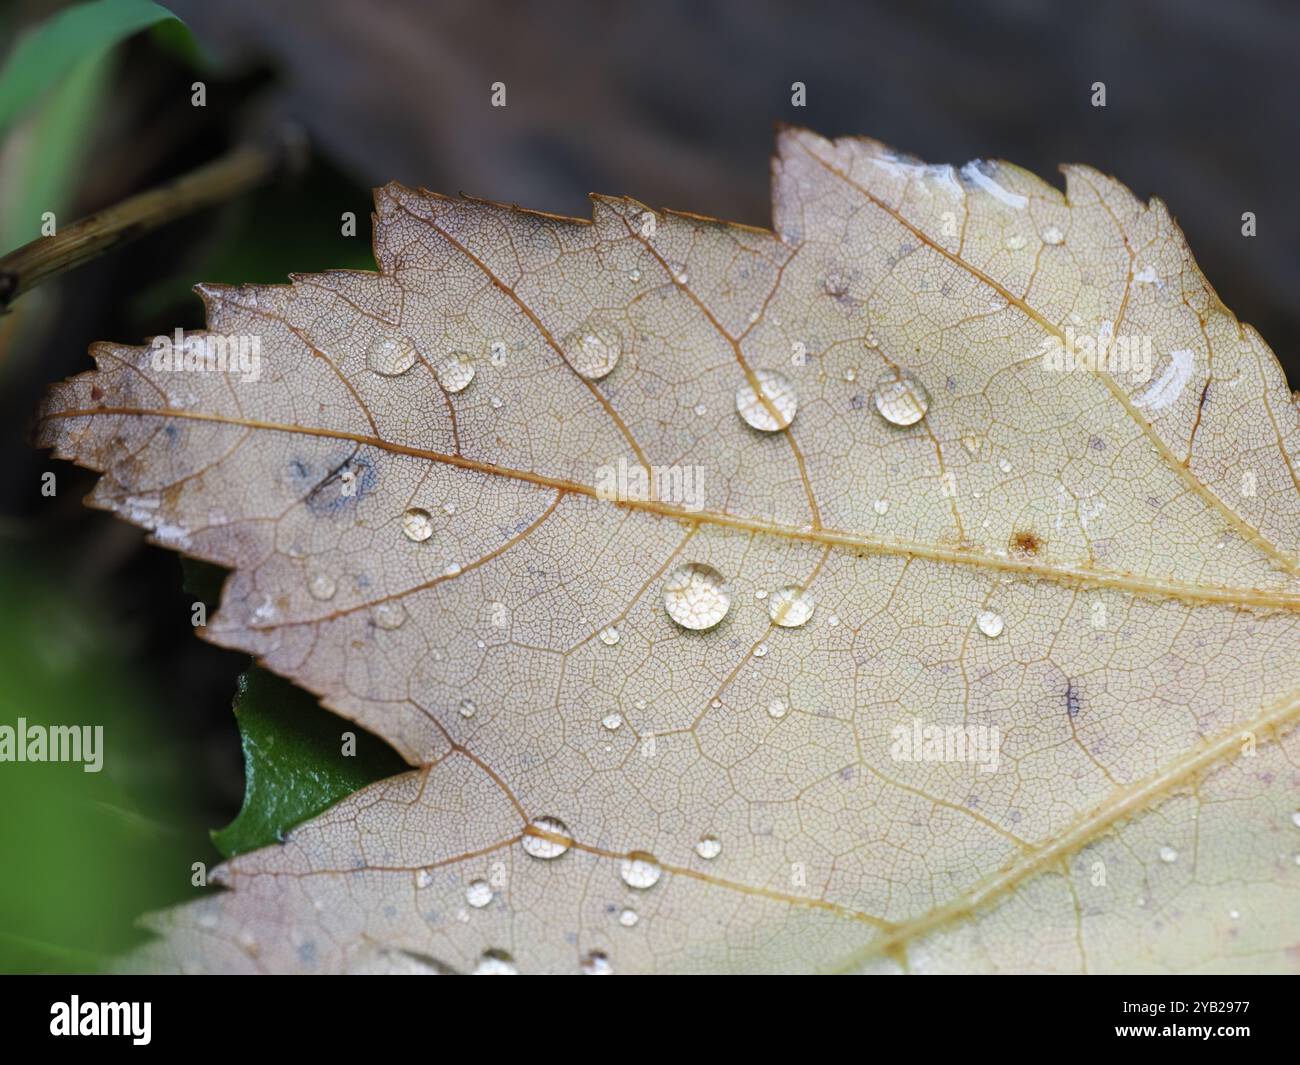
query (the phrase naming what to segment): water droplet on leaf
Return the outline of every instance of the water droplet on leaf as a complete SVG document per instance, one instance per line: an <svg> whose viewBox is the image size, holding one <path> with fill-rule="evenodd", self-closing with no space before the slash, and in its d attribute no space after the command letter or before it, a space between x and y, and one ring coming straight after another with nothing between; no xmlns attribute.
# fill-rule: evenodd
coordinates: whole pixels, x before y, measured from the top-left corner
<svg viewBox="0 0 1300 1065"><path fill-rule="evenodd" d="M927 413L930 403L930 396L925 387L915 375L904 369L890 369L880 376L874 390L873 397L877 410L889 423L900 426L909 426L921 420Z"/></svg>
<svg viewBox="0 0 1300 1065"><path fill-rule="evenodd" d="M526 853L533 857L545 860L551 860L559 857L566 853L572 844L572 838L566 825L558 819L550 816L541 816L531 821L530 828L541 834L525 833L522 839L522 846Z"/></svg>
<svg viewBox="0 0 1300 1065"><path fill-rule="evenodd" d="M793 384L782 372L760 369L753 371L753 382L747 376L737 388L735 398L737 411L745 422L753 428L765 432L773 432L787 428L795 416L797 409L797 395Z"/></svg>
<svg viewBox="0 0 1300 1065"><path fill-rule="evenodd" d="M724 619L731 605L731 595L725 580L718 570L704 563L692 562L678 566L666 576L663 587L663 599L666 610L672 620L683 628L698 631L710 629Z"/></svg>
<svg viewBox="0 0 1300 1065"><path fill-rule="evenodd" d="M620 874L624 882L633 889L644 890L653 887L660 879L662 871L658 861L647 852L632 852L622 860Z"/></svg>
<svg viewBox="0 0 1300 1065"><path fill-rule="evenodd" d="M787 584L773 593L768 603L769 616L776 625L788 628L800 627L810 619L815 609L815 599L811 592L795 584Z"/></svg>

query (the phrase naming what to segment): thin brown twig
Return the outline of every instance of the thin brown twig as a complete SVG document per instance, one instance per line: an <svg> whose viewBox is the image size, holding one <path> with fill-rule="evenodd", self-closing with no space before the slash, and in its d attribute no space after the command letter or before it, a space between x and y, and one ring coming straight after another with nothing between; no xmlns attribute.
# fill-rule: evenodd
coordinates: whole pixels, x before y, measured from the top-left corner
<svg viewBox="0 0 1300 1065"><path fill-rule="evenodd" d="M55 235L38 238L0 257L0 314L7 310L17 298L49 278L57 276L109 250L126 243L170 221L251 190L282 170L299 164L304 147L298 131L285 131L275 141L247 144L167 184L132 197L60 229Z"/></svg>

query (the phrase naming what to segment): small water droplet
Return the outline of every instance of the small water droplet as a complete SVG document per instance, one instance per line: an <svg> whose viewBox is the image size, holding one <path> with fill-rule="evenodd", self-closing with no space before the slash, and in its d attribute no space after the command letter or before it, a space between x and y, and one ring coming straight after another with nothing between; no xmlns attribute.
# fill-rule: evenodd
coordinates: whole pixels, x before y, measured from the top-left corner
<svg viewBox="0 0 1300 1065"><path fill-rule="evenodd" d="M316 573L310 577L308 584L309 593L315 599L325 601L332 599L336 592L336 583L333 577L325 573Z"/></svg>
<svg viewBox="0 0 1300 1065"><path fill-rule="evenodd" d="M392 377L399 376L409 371L416 361L416 350L409 337L377 337L371 344L367 353L367 365L370 370L382 376Z"/></svg>
<svg viewBox="0 0 1300 1065"><path fill-rule="evenodd" d="M608 957L603 951L591 951L581 961L581 972L585 975L609 975L613 973L613 969Z"/></svg>
<svg viewBox="0 0 1300 1065"><path fill-rule="evenodd" d="M402 531L407 538L417 543L427 541L433 534L434 529L431 515L427 510L417 507L412 507L405 511L402 518Z"/></svg>
<svg viewBox="0 0 1300 1065"><path fill-rule="evenodd" d="M501 409L505 402L498 396L492 396L489 401L492 408L497 410Z"/></svg>
<svg viewBox="0 0 1300 1065"><path fill-rule="evenodd" d="M400 602L392 601L386 601L377 605L372 612L372 618L378 627L387 630L396 630L404 624L407 618L407 612Z"/></svg>
<svg viewBox="0 0 1300 1065"><path fill-rule="evenodd" d="M921 420L927 413L930 403L930 396L926 388L914 374L904 369L890 369L879 377L875 386L873 397L877 410L889 423L900 426L909 426Z"/></svg>
<svg viewBox="0 0 1300 1065"><path fill-rule="evenodd" d="M567 338L563 348L570 364L579 375L590 380L599 380L609 375L618 363L621 353L621 341L617 333L608 327L602 328L588 323Z"/></svg>
<svg viewBox="0 0 1300 1065"><path fill-rule="evenodd" d="M491 343L489 349L489 359L492 365L500 367L504 365L507 361L508 349L504 341L497 340Z"/></svg>
<svg viewBox="0 0 1300 1065"><path fill-rule="evenodd" d="M826 623L831 627L836 627L840 624L840 620L837 614L831 614Z"/></svg>
<svg viewBox="0 0 1300 1065"><path fill-rule="evenodd" d="M1063 232L1056 226L1052 225L1045 228L1041 233L1041 238L1043 242L1049 245L1059 245L1063 243L1065 238Z"/></svg>
<svg viewBox="0 0 1300 1065"><path fill-rule="evenodd" d="M707 407L702 403L695 406L694 413L699 417L703 417L707 412Z"/></svg>
<svg viewBox="0 0 1300 1065"><path fill-rule="evenodd" d="M804 625L811 617L815 608L815 599L811 592L795 584L787 584L774 592L768 604L769 617L777 626L788 628L795 628Z"/></svg>
<svg viewBox="0 0 1300 1065"><path fill-rule="evenodd" d="M622 725L623 721L621 714L615 712L607 715L602 719L601 723L604 728L610 731L615 731Z"/></svg>
<svg viewBox="0 0 1300 1065"><path fill-rule="evenodd" d="M1296 827L1300 828L1300 809L1291 815L1291 821Z"/></svg>
<svg viewBox="0 0 1300 1065"><path fill-rule="evenodd" d="M466 888L466 901L472 908L484 908L492 902L494 895L493 889L487 881L482 879L477 879L470 882Z"/></svg>
<svg viewBox="0 0 1300 1065"><path fill-rule="evenodd" d="M441 386L449 393L458 393L464 390L472 381L475 375L475 366L470 356L463 352L451 352L438 366L435 372Z"/></svg>
<svg viewBox="0 0 1300 1065"><path fill-rule="evenodd" d="M769 593L764 589L760 589L755 591L754 595L757 600L762 601L766 599Z"/></svg>
<svg viewBox="0 0 1300 1065"><path fill-rule="evenodd" d="M1235 921L1240 918L1240 911L1234 909L1229 911L1229 916L1231 920Z"/></svg>
<svg viewBox="0 0 1300 1065"><path fill-rule="evenodd" d="M768 649L766 644L761 643L756 646L753 652L754 657L760 659L766 657Z"/></svg>
<svg viewBox="0 0 1300 1065"><path fill-rule="evenodd" d="M1168 845L1163 845L1159 851L1159 857L1161 861L1167 864L1171 864L1177 861L1179 856L1176 849Z"/></svg>
<svg viewBox="0 0 1300 1065"><path fill-rule="evenodd" d="M823 281L823 289L827 295L838 298L846 294L849 287L849 282L843 275L837 272L827 273Z"/></svg>
<svg viewBox="0 0 1300 1065"><path fill-rule="evenodd" d="M999 460L998 464L999 468L1004 474L1012 471L1012 464L1006 459L1004 458Z"/></svg>
<svg viewBox="0 0 1300 1065"><path fill-rule="evenodd" d="M878 499L873 504L873 509L876 514L882 516L887 513L889 506L888 500Z"/></svg>
<svg viewBox="0 0 1300 1065"><path fill-rule="evenodd" d="M636 911L630 908L625 908L620 912L619 919L619 923L624 927L633 927L639 922L639 916Z"/></svg>
<svg viewBox="0 0 1300 1065"><path fill-rule="evenodd" d="M662 874L661 868L654 856L646 852L634 851L629 854L621 861L620 874L625 884L637 890L645 890L654 886L659 880Z"/></svg>
<svg viewBox="0 0 1300 1065"><path fill-rule="evenodd" d="M976 620L980 631L989 638L996 638L1002 634L1004 627L1004 619L997 613L990 610L984 610L979 613Z"/></svg>
<svg viewBox="0 0 1300 1065"><path fill-rule="evenodd" d="M615 625L611 624L601 629L598 634L598 637L602 643L608 646L616 645L620 639L620 634L618 629Z"/></svg>
<svg viewBox="0 0 1300 1065"><path fill-rule="evenodd" d="M428 888L433 882L434 877L430 870L422 868L417 873L416 880L418 888Z"/></svg>
<svg viewBox="0 0 1300 1065"><path fill-rule="evenodd" d="M1006 238L1005 245L1008 250L1018 250L1023 248L1026 244L1026 240L1022 235L1014 234Z"/></svg>
<svg viewBox="0 0 1300 1065"><path fill-rule="evenodd" d="M568 851L572 843L572 837L566 825L558 819L550 816L540 816L531 822L530 827L543 835L525 833L522 839L522 846L526 853L533 857L545 860L550 860L560 857Z"/></svg>
<svg viewBox="0 0 1300 1065"><path fill-rule="evenodd" d="M635 268L630 271L629 276L630 280L638 283L641 278L641 271Z"/></svg>
<svg viewBox="0 0 1300 1065"><path fill-rule="evenodd" d="M671 619L681 627L697 631L707 630L721 622L728 612L731 604L730 591L721 573L713 567L703 563L691 562L676 567L665 578L662 595L665 608Z"/></svg>
<svg viewBox="0 0 1300 1065"><path fill-rule="evenodd" d="M459 715L466 719L474 717L477 711L476 703L471 698L462 698L458 705Z"/></svg>
<svg viewBox="0 0 1300 1065"><path fill-rule="evenodd" d="M482 954L472 975L517 975L518 971L510 955L504 951L496 950L488 950Z"/></svg>
<svg viewBox="0 0 1300 1065"><path fill-rule="evenodd" d="M703 859L712 860L720 854L722 847L721 841L715 835L706 835L701 837L695 846L696 853Z"/></svg>
<svg viewBox="0 0 1300 1065"><path fill-rule="evenodd" d="M735 399L737 411L744 421L753 428L765 432L772 432L785 429L790 425L797 412L797 396L793 383L783 374L777 371L760 369L753 371L753 382L747 376L736 389Z"/></svg>
<svg viewBox="0 0 1300 1065"><path fill-rule="evenodd" d="M767 707L767 711L770 717L778 720L784 717L788 711L788 707L785 701L778 698L772 700Z"/></svg>

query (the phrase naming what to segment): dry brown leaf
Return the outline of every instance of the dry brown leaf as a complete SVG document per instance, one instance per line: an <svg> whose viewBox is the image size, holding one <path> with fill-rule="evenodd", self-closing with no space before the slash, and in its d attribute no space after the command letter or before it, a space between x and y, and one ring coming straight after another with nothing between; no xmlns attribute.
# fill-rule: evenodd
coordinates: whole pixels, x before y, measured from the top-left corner
<svg viewBox="0 0 1300 1065"><path fill-rule="evenodd" d="M201 288L213 335L259 338L261 377L156 370L151 349L97 344L98 369L55 388L44 412L43 443L104 473L91 500L147 527L159 542L234 570L207 638L250 652L393 744L419 769L355 794L275 847L238 857L219 871L231 890L160 916L142 965L231 970L602 971L765 970L1294 970L1300 961L1299 539L1300 418L1272 352L1218 303L1165 208L1084 167L1066 167L1066 194L1005 162L927 167L872 142L783 129L774 168L775 233L594 196L592 224L389 185L376 194L378 272L305 275L282 287ZM731 605L720 625L700 632L675 624L662 597L684 563L709 565L725 578ZM665 499L603 499L605 474L642 463L701 475ZM1094 337L1110 368L1054 372L1051 344ZM971 740L963 759L932 760L911 741L927 727ZM929 393L928 413L916 420L918 392L880 394L876 379L908 370ZM712 620L718 591L695 570L690 617ZM803 586L816 606L802 626L776 625L801 613L778 589Z"/></svg>

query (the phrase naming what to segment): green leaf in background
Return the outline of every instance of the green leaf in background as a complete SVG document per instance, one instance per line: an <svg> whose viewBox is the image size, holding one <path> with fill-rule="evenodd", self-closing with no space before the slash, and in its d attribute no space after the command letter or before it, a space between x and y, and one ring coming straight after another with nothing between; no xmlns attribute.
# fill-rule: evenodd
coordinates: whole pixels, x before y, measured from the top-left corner
<svg viewBox="0 0 1300 1065"><path fill-rule="evenodd" d="M410 768L395 752L361 728L322 709L312 695L256 666L241 676L235 706L245 758L245 798L241 811L229 826L212 834L213 843L227 857L278 842L290 828L314 816L361 787ZM356 755L342 755L342 736L346 731L356 735Z"/></svg>
<svg viewBox="0 0 1300 1065"><path fill-rule="evenodd" d="M48 20L20 39L0 71L0 135L26 111L37 104L77 64L99 57L120 41L145 28L164 20L177 19L173 13L150 0L93 0L70 8Z"/></svg>

